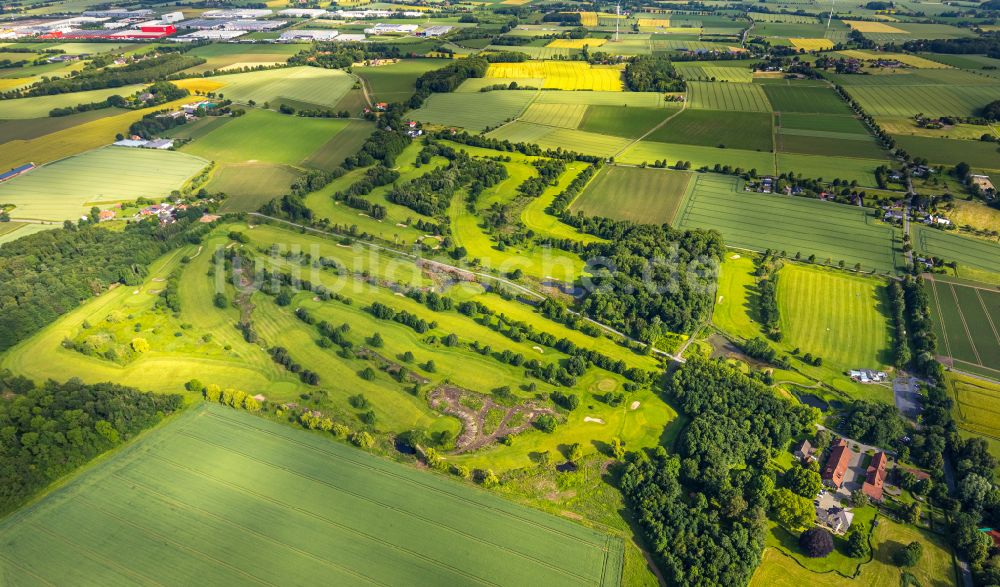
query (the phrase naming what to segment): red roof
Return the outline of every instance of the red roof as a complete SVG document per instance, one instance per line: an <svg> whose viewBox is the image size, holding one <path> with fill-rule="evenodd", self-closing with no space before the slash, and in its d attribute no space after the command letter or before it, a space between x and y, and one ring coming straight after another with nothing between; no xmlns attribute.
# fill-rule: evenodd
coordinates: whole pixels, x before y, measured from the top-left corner
<svg viewBox="0 0 1000 587"><path fill-rule="evenodd" d="M995 547L1000 547L1000 530L992 529L987 532L987 534L992 540Z"/></svg>
<svg viewBox="0 0 1000 587"><path fill-rule="evenodd" d="M844 439L840 439L837 444L833 448L824 468L821 476L823 480L831 482L833 486L839 489L843 481L850 459L850 450L847 443Z"/></svg>
<svg viewBox="0 0 1000 587"><path fill-rule="evenodd" d="M881 501L883 497L884 486L884 481L886 474L886 469L887 457L885 453L880 451L873 458L867 470L866 480L862 486L862 491L871 499L877 501Z"/></svg>

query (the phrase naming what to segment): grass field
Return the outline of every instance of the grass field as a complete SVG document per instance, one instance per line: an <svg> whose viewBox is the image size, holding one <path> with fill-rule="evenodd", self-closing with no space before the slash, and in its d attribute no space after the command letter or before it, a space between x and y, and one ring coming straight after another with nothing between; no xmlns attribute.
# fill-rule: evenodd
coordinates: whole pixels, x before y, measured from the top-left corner
<svg viewBox="0 0 1000 587"><path fill-rule="evenodd" d="M837 178L849 181L856 180L861 186L872 187L878 186L873 171L880 165L886 164L887 159L865 159L858 157L865 152L874 155L874 151L860 146L854 156L837 158L824 155L817 155L794 153L778 153L777 161L780 172L792 172L812 178L822 179L828 182ZM822 147L816 150L822 151Z"/></svg>
<svg viewBox="0 0 1000 587"><path fill-rule="evenodd" d="M689 108L724 111L757 112L770 112L772 108L762 87L752 84L719 83L705 82L688 82Z"/></svg>
<svg viewBox="0 0 1000 587"><path fill-rule="evenodd" d="M927 277L925 288L929 294L938 344L938 353L950 359L949 363L957 369L985 376L1000 381L1000 291L997 287L949 280L938 276ZM974 417L971 412L967 418Z"/></svg>
<svg viewBox="0 0 1000 587"><path fill-rule="evenodd" d="M729 252L721 265L717 288L717 297L713 310L712 323L724 331L732 335L749 339L761 335L761 326L750 317L756 313L756 280L754 276L755 266L752 258L738 253Z"/></svg>
<svg viewBox="0 0 1000 587"><path fill-rule="evenodd" d="M848 115L853 113L848 106L832 88L819 86L797 85L764 85L763 89L774 110L778 112Z"/></svg>
<svg viewBox="0 0 1000 587"><path fill-rule="evenodd" d="M177 152L116 147L105 147L44 166L0 184L0 201L13 204L17 207L10 213L13 218L52 220L76 219L89 209L85 207L88 203L133 200L139 197L160 198L181 187L183 183L206 165L207 160Z"/></svg>
<svg viewBox="0 0 1000 587"><path fill-rule="evenodd" d="M447 65L448 61L437 59L406 59L391 64L374 67L361 66L352 68L352 72L364 79L371 91L373 100L389 102L404 102L414 93L416 79L424 73L438 69Z"/></svg>
<svg viewBox="0 0 1000 587"><path fill-rule="evenodd" d="M624 545L620 539L504 500L484 492L372 456L329 440L226 408L208 405L195 407L89 469L39 503L7 519L0 529L5 577L15 581L72 582L82 573L103 584L141 581L230 583L235 582L283 583L321 580L352 584L518 582L541 580L558 585L618 585ZM116 556L125 545L133 555L125 563Z"/></svg>
<svg viewBox="0 0 1000 587"><path fill-rule="evenodd" d="M690 195L680 213L676 224L683 228L714 228L722 232L728 245L762 251L768 248L786 252L790 257L800 252L803 258L814 254L820 262L832 257L834 264L842 259L850 266L860 262L865 270L893 271L897 265L893 229L879 224L862 209L803 198L743 192L737 178L699 173Z"/></svg>
<svg viewBox="0 0 1000 587"><path fill-rule="evenodd" d="M488 127L494 127L517 117L525 110L535 97L535 91L494 91L483 93L436 93L426 100L421 108L410 113L414 120L443 126L464 128L478 132Z"/></svg>
<svg viewBox="0 0 1000 587"><path fill-rule="evenodd" d="M252 99L258 103L275 102L285 99L326 108L333 108L352 87L355 79L341 70L302 66L253 72L213 76L209 81L220 84L218 91L228 98L241 103L245 103Z"/></svg>
<svg viewBox="0 0 1000 587"><path fill-rule="evenodd" d="M886 23L880 22L843 20L843 22L856 31L863 33L878 33L907 34L906 30L900 29Z"/></svg>
<svg viewBox="0 0 1000 587"><path fill-rule="evenodd" d="M291 116L265 110L251 109L247 114L213 130L204 136L184 146L184 151L207 159L229 163L254 163L258 162L295 165L299 165L351 124L349 120Z"/></svg>
<svg viewBox="0 0 1000 587"><path fill-rule="evenodd" d="M58 228L59 224L42 224L11 221L12 222L0 223L0 245L23 237L35 233Z"/></svg>
<svg viewBox="0 0 1000 587"><path fill-rule="evenodd" d="M891 60L895 60L915 68L922 69L938 69L949 67L944 63L930 60L920 56L906 53L899 53L883 52L864 50L845 50L837 52L846 57L865 61L878 59Z"/></svg>
<svg viewBox="0 0 1000 587"><path fill-rule="evenodd" d="M990 102L1000 89L995 83L987 84L982 77L970 79L953 75L974 75L956 70L916 70L927 74L908 73L880 76L851 76L856 77L871 77L875 79L846 86L847 91L871 116L911 117L921 112L926 116L955 116L968 117L975 116L983 105Z"/></svg>
<svg viewBox="0 0 1000 587"><path fill-rule="evenodd" d="M571 212L581 211L588 216L598 216L651 224L672 223L677 212L685 197L692 173L659 169L605 166L571 205Z"/></svg>
<svg viewBox="0 0 1000 587"><path fill-rule="evenodd" d="M680 107L680 103L664 101L664 94L653 92L584 91L577 92L569 91L545 91L538 93L535 103L542 104L582 104L590 106L611 106L656 108L665 106L672 107Z"/></svg>
<svg viewBox="0 0 1000 587"><path fill-rule="evenodd" d="M523 122L515 122L488 133L490 137L513 142L521 142L537 144L543 148L554 149L558 148L569 149L582 153L608 157L613 156L627 146L630 141L624 138L578 130L568 129Z"/></svg>
<svg viewBox="0 0 1000 587"><path fill-rule="evenodd" d="M592 49L600 47L606 43L608 39L600 38L583 38L581 39L555 39L548 43L545 47L576 49L583 49L584 47L588 47Z"/></svg>
<svg viewBox="0 0 1000 587"><path fill-rule="evenodd" d="M891 343L890 324L885 313L887 301L885 297L883 280L853 275L840 271L797 264L788 264L778 272L777 293L783 342L787 345L823 358L824 364L842 371L861 368L880 368L891 363Z"/></svg>
<svg viewBox="0 0 1000 587"><path fill-rule="evenodd" d="M901 583L902 570L892 562L893 552L915 540L923 544L923 556L918 564L908 570L921 585L933 585L948 586L957 585L951 550L943 537L886 519L881 517L873 535L874 556L872 561L864 564L858 577L852 580L832 572L819 573L808 570L789 556L771 547L764 551L763 560L750 583L750 587L800 587L804 585L823 587L848 587L854 585L864 585L872 587L898 587Z"/></svg>
<svg viewBox="0 0 1000 587"><path fill-rule="evenodd" d="M206 186L207 191L224 193L229 197L219 209L224 212L248 212L255 211L272 199L289 193L291 185L301 174L295 169L286 165L270 163L223 163L214 171L211 179Z"/></svg>
<svg viewBox="0 0 1000 587"><path fill-rule="evenodd" d="M688 144L712 147L724 146L728 148L770 152L772 148L772 114L763 112L725 112L719 111L687 109L647 136L646 140L668 143Z"/></svg>
<svg viewBox="0 0 1000 587"><path fill-rule="evenodd" d="M960 236L952 232L947 232L915 223L912 229L913 247L919 253L934 256L978 269L1000 273L1000 247L997 243Z"/></svg>
<svg viewBox="0 0 1000 587"><path fill-rule="evenodd" d="M374 130L374 124L360 120L350 120L347 125L307 158L303 161L303 165L331 171L340 166L347 157L356 153Z"/></svg>
<svg viewBox="0 0 1000 587"><path fill-rule="evenodd" d="M698 65L696 61L691 64L685 63L678 64L677 71L685 80L710 82L712 81L738 83L751 83L753 78L752 73L749 69L741 67L713 66L709 65Z"/></svg>
<svg viewBox="0 0 1000 587"><path fill-rule="evenodd" d="M518 63L491 63L486 74L486 78L544 78L544 88L567 90L621 91L623 87L621 78L622 72L620 68L607 66L591 66L588 62L542 61L529 61Z"/></svg>

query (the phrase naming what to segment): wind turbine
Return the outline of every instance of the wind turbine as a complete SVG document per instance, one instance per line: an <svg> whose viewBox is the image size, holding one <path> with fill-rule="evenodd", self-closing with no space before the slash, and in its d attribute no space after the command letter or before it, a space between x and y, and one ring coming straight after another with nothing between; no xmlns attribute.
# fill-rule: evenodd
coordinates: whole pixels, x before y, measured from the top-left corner
<svg viewBox="0 0 1000 587"><path fill-rule="evenodd" d="M620 6L620 2L616 4L616 30L615 41L618 42L619 40L619 35L620 17L621 13Z"/></svg>

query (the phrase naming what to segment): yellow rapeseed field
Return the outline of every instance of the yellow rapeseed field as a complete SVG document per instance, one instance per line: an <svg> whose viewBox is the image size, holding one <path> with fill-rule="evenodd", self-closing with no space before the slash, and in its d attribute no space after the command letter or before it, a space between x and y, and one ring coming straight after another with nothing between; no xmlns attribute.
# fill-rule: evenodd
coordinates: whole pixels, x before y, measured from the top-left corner
<svg viewBox="0 0 1000 587"><path fill-rule="evenodd" d="M592 67L588 62L574 61L530 61L519 63L498 63L490 64L485 77L492 78L544 78L544 88L566 90L622 91L623 87L620 67Z"/></svg>
<svg viewBox="0 0 1000 587"><path fill-rule="evenodd" d="M607 39L599 38L585 38L581 39L556 39L547 44L545 47L575 49L582 49L585 45L594 48L603 45L607 42Z"/></svg>
<svg viewBox="0 0 1000 587"><path fill-rule="evenodd" d="M843 22L854 30L863 33L896 33L905 34L906 31L881 22L858 21L844 20Z"/></svg>
<svg viewBox="0 0 1000 587"><path fill-rule="evenodd" d="M596 12L580 12L581 24L583 26L598 26L598 16Z"/></svg>
<svg viewBox="0 0 1000 587"><path fill-rule="evenodd" d="M670 27L671 22L669 18L638 18L638 25L641 27Z"/></svg>
<svg viewBox="0 0 1000 587"><path fill-rule="evenodd" d="M796 49L803 49L809 51L832 49L834 46L834 42L828 39L818 38L789 38L789 40Z"/></svg>

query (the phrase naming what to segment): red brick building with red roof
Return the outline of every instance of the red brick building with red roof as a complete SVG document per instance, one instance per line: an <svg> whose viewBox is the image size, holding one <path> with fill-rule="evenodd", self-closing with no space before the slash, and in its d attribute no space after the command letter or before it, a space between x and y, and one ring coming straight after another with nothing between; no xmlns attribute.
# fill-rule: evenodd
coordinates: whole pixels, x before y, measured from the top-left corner
<svg viewBox="0 0 1000 587"><path fill-rule="evenodd" d="M821 477L824 483L837 489L841 487L848 467L851 455L847 441L841 438L834 446L821 474Z"/></svg>
<svg viewBox="0 0 1000 587"><path fill-rule="evenodd" d="M872 500L877 502L881 502L883 498L884 484L886 473L887 455L880 451L873 458L867 470L867 476L861 490Z"/></svg>

